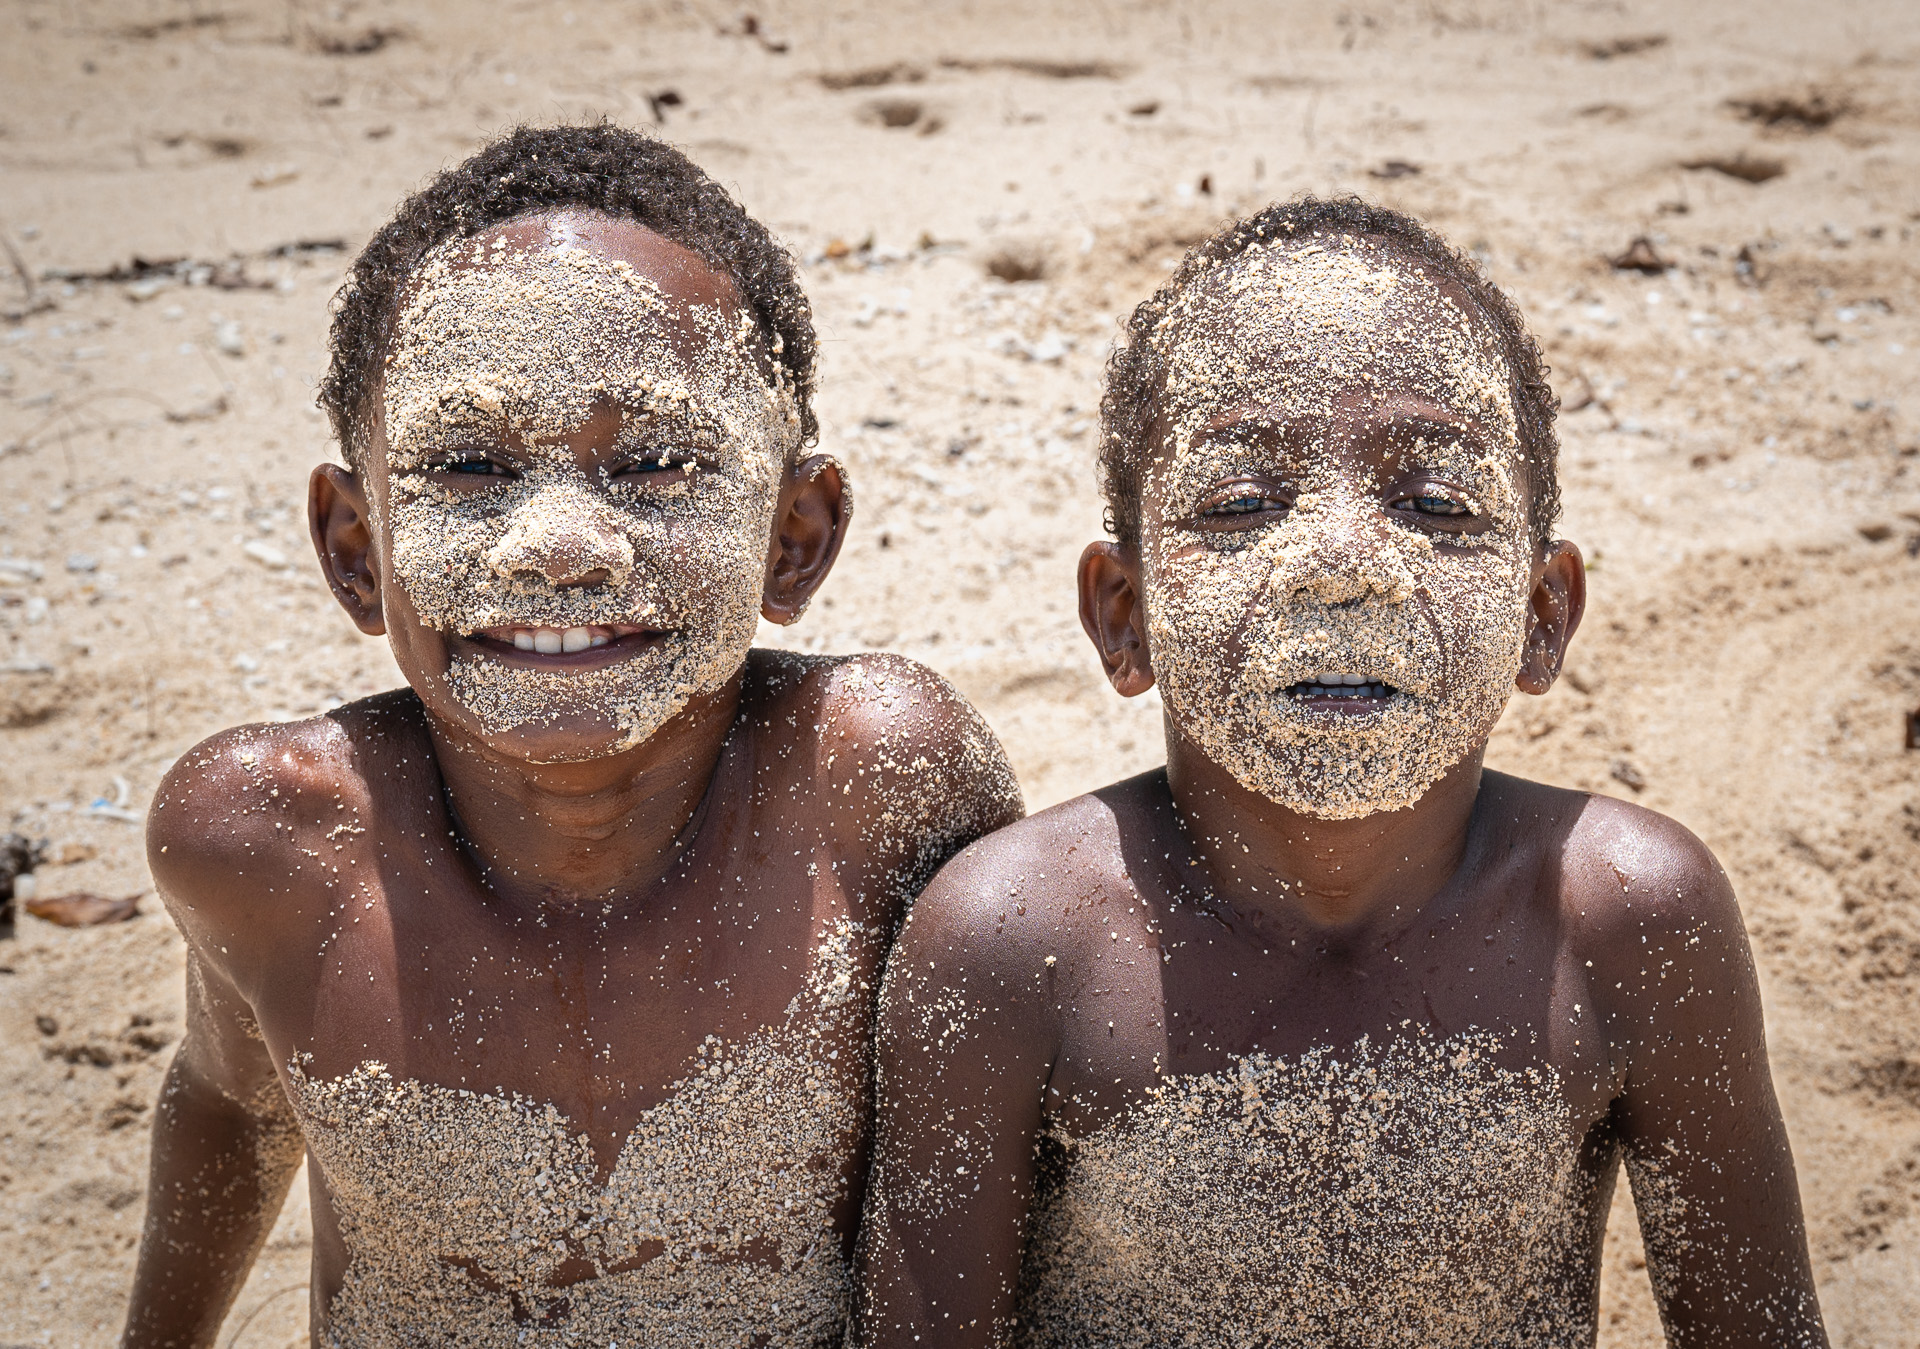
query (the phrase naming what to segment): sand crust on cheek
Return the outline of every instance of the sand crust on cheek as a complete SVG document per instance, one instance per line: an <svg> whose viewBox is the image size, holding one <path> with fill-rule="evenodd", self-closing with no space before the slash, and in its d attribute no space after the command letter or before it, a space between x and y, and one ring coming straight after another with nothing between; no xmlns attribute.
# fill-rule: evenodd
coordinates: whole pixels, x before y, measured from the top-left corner
<svg viewBox="0 0 1920 1349"><path fill-rule="evenodd" d="M444 677L454 697L492 733L592 712L608 729L582 757L637 745L700 693L718 688L739 668L757 627L767 545L782 474L799 440L797 412L777 367L769 385L746 317L708 306L670 308L656 284L630 266L577 248L519 253L465 240L431 259L398 323L383 391L389 489L385 514L392 569L425 624L452 634L512 626L639 625L664 634L640 655L591 674L520 669L484 656L457 656ZM584 469L564 442L610 400L622 410L623 458L667 469L643 473ZM516 446L511 475L455 478L434 467Z"/></svg>
<svg viewBox="0 0 1920 1349"><path fill-rule="evenodd" d="M1410 806L1491 731L1514 685L1527 632L1531 553L1511 396L1496 356L1460 309L1420 278L1362 255L1311 247L1269 250L1246 261L1223 283L1199 289L1161 331L1170 348L1165 403L1170 428L1158 475L1166 505L1144 531L1145 589L1154 671L1171 714L1190 739L1248 788L1293 810L1323 819L1351 818ZM1249 442L1223 443L1202 433L1223 408L1259 406L1291 426L1335 427L1354 395L1384 396L1407 390L1475 420L1496 441L1492 448L1421 442L1427 463L1467 486L1492 528L1469 538L1440 538L1385 517L1375 488L1339 466L1330 430L1293 457L1299 496L1284 518L1248 532L1209 533L1190 524L1208 486L1233 473L1272 467L1274 452ZM1360 717L1313 711L1286 689L1328 671L1367 675L1400 690L1383 711Z"/></svg>
<svg viewBox="0 0 1920 1349"><path fill-rule="evenodd" d="M1476 1033L1439 1041L1413 1039L1306 1053L1295 1060L1243 1057L1222 1073L1167 1078L1144 1105L1079 1141L1055 1132L1045 1145L1013 1343L1026 1349L1092 1345L1521 1346L1591 1343L1593 1309L1565 1276L1584 1242L1592 1189L1578 1168L1578 1144L1551 1068L1500 1068L1495 1037Z"/></svg>
<svg viewBox="0 0 1920 1349"><path fill-rule="evenodd" d="M420 1345L621 1344L660 1346L833 1345L843 1330L851 1281L832 1217L842 1201L861 1120L863 1057L846 1052L859 1041L868 1002L855 954L874 934L842 920L814 953L808 984L779 1024L735 1044L708 1037L691 1072L634 1125L605 1183L598 1180L589 1141L552 1104L395 1078L373 1061L335 1080L313 1080L295 1063L292 1094L313 1154L333 1193L350 1259L321 1343L365 1349ZM554 1287L555 1274L569 1261L589 1263L593 1277Z"/></svg>

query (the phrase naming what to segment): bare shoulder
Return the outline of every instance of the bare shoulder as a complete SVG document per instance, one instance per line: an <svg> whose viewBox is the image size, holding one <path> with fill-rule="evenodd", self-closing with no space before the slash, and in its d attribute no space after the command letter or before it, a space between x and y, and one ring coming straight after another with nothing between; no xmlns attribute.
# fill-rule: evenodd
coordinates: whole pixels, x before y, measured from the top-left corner
<svg viewBox="0 0 1920 1349"><path fill-rule="evenodd" d="M995 737L969 703L939 674L912 659L886 652L826 657L757 648L752 654L755 678L775 707L792 717L810 712L823 730L856 745L893 745L940 752L955 750L967 755L1005 760Z"/></svg>
<svg viewBox="0 0 1920 1349"><path fill-rule="evenodd" d="M963 848L945 865L915 903L901 940L971 954L980 966L1027 975L1036 961L1068 961L1081 944L1105 937L1103 918L1125 911L1133 890L1125 845L1128 817L1138 812L1143 779L1135 779L1069 800L1013 823Z"/></svg>
<svg viewBox="0 0 1920 1349"><path fill-rule="evenodd" d="M293 722L236 726L213 735L183 754L165 775L156 794L147 827L148 863L161 895L187 934L249 930L262 915L264 896L287 892L315 826L368 819L375 810L366 776L369 753L385 739L417 736L417 718L408 718L410 692L363 700L316 718Z"/></svg>
<svg viewBox="0 0 1920 1349"><path fill-rule="evenodd" d="M1603 796L1587 796L1561 850L1562 894L1585 915L1585 925L1602 939L1658 928L1673 932L1695 929L1701 923L1738 923L1739 918L1730 883L1720 863L1702 841L1674 819L1637 805Z"/></svg>
<svg viewBox="0 0 1920 1349"><path fill-rule="evenodd" d="M932 839L942 861L957 846L1019 818L1023 810L1017 782L998 739L973 707L940 675L913 660L885 653L825 657L756 649L752 669L758 691L748 715L764 718L772 728L792 731L794 745L808 749L821 796L843 826L856 827L874 843L896 842L915 852L924 851L913 841Z"/></svg>
<svg viewBox="0 0 1920 1349"><path fill-rule="evenodd" d="M1614 1013L1671 1029L1701 1018L1716 1022L1734 1014L1734 1003L1752 989L1754 977L1750 947L1739 906L1725 871L1705 844L1677 821L1651 810L1603 796L1587 796L1558 848L1560 914L1571 960L1591 972L1594 997Z"/></svg>

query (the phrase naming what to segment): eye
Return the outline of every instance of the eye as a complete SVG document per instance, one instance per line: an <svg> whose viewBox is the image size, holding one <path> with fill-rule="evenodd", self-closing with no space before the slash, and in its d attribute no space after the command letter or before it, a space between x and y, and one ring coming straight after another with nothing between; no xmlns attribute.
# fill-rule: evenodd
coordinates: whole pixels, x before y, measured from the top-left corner
<svg viewBox="0 0 1920 1349"><path fill-rule="evenodd" d="M1233 498L1213 508L1214 514L1246 514L1265 508L1269 505L1269 499L1255 496L1243 496Z"/></svg>
<svg viewBox="0 0 1920 1349"><path fill-rule="evenodd" d="M1470 515L1472 510L1463 502L1451 496L1428 492L1402 497L1391 503L1393 509L1406 511L1417 515L1458 518Z"/></svg>
<svg viewBox="0 0 1920 1349"><path fill-rule="evenodd" d="M1246 487L1230 489L1217 499L1204 506L1200 512L1202 517L1225 520L1231 520L1270 511L1286 511L1291 503L1283 497Z"/></svg>
<svg viewBox="0 0 1920 1349"><path fill-rule="evenodd" d="M617 478L628 477L646 478L664 474L689 475L700 466L697 450L683 446L650 446L626 458L611 470L610 476Z"/></svg>
<svg viewBox="0 0 1920 1349"><path fill-rule="evenodd" d="M425 465L430 472L469 476L509 476L512 470L482 450L454 452L434 458Z"/></svg>

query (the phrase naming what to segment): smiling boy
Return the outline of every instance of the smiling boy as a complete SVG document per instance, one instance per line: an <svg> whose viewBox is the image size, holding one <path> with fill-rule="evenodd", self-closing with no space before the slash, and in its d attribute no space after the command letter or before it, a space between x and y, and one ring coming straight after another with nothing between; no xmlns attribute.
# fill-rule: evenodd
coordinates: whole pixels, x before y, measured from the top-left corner
<svg viewBox="0 0 1920 1349"><path fill-rule="evenodd" d="M1301 200L1238 222L1195 250L1162 291L1138 309L1109 370L1102 471L1116 540L1089 546L1079 571L1082 620L1117 691L1163 690L1168 765L1027 819L961 852L920 898L889 961L878 1035L880 1105L863 1238L855 1340L863 1346L1576 1346L1594 1343L1601 1243L1617 1167L1625 1159L1669 1341L1687 1345L1823 1345L1788 1143L1770 1082L1755 974L1734 896L1712 855L1677 823L1635 807L1482 770L1486 742L1512 690L1546 693L1583 612L1583 571L1574 546L1557 540L1552 391L1516 310L1471 264L1409 218L1357 202Z"/></svg>
<svg viewBox="0 0 1920 1349"><path fill-rule="evenodd" d="M870 1021L880 959L907 900L954 848L1020 814L1011 772L985 724L933 674L898 658L812 659L750 649L758 618L795 622L833 564L849 509L839 466L809 454L814 335L792 264L763 229L681 154L649 138L602 126L517 131L432 182L371 241L343 290L323 396L348 463L312 475L311 533L337 598L364 633L386 635L410 687L301 723L229 730L184 755L157 797L149 835L152 872L188 943L188 1030L157 1109L149 1211L124 1344L210 1346L304 1154L313 1196L312 1328L326 1345L826 1345L842 1334L867 1135Z"/></svg>

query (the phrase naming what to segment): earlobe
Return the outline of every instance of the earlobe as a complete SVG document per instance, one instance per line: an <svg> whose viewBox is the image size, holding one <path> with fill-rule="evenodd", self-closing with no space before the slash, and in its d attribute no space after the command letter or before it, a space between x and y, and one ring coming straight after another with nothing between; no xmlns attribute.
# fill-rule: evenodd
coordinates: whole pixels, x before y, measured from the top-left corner
<svg viewBox="0 0 1920 1349"><path fill-rule="evenodd" d="M373 554L370 514L363 485L353 473L333 464L316 466L310 478L308 507L310 535L330 588L357 627L368 636L385 634L378 575Z"/></svg>
<svg viewBox="0 0 1920 1349"><path fill-rule="evenodd" d="M768 621L785 626L797 622L835 562L852 514L852 493L841 465L830 455L813 455L793 466L787 475L776 510L763 593L762 613Z"/></svg>
<svg viewBox="0 0 1920 1349"><path fill-rule="evenodd" d="M1547 547L1536 567L1533 589L1529 599L1529 626L1521 669L1515 683L1524 692L1540 696L1550 690L1558 678L1568 647L1585 611L1585 567L1577 546L1561 539Z"/></svg>
<svg viewBox="0 0 1920 1349"><path fill-rule="evenodd" d="M1140 594L1137 561L1122 545L1106 542L1091 543L1082 554L1078 570L1079 607L1082 626L1098 652L1104 673L1116 691L1125 697L1135 697L1147 691L1155 682L1145 627L1145 616Z"/></svg>

